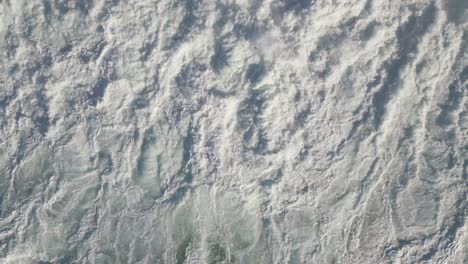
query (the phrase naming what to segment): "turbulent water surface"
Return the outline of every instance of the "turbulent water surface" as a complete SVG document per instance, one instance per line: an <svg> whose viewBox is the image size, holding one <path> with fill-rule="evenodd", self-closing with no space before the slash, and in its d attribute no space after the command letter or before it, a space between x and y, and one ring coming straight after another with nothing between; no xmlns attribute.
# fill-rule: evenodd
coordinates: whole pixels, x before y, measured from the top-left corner
<svg viewBox="0 0 468 264"><path fill-rule="evenodd" d="M212 263L278 264L327 263L468 263L468 111L467 0L55 0L0 0L0 263L17 264Z"/></svg>

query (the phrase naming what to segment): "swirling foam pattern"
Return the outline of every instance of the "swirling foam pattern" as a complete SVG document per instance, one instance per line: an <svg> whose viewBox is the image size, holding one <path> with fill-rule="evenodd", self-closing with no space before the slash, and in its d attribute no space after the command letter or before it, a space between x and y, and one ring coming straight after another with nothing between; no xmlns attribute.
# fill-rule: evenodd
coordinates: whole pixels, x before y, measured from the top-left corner
<svg viewBox="0 0 468 264"><path fill-rule="evenodd" d="M326 263L468 263L468 66L467 46L468 2L463 0L75 0L0 0L0 263L17 264L209 263L281 264Z"/></svg>

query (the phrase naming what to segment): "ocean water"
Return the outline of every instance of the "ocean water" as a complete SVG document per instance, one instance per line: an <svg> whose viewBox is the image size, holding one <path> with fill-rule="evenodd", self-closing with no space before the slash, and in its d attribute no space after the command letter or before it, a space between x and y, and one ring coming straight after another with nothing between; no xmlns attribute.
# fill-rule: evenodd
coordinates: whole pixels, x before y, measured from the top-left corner
<svg viewBox="0 0 468 264"><path fill-rule="evenodd" d="M263 264L468 263L468 58L467 54L468 2L461 0L227 0L0 0L0 264L115 264L119 263L170 264L214 263Z"/></svg>

